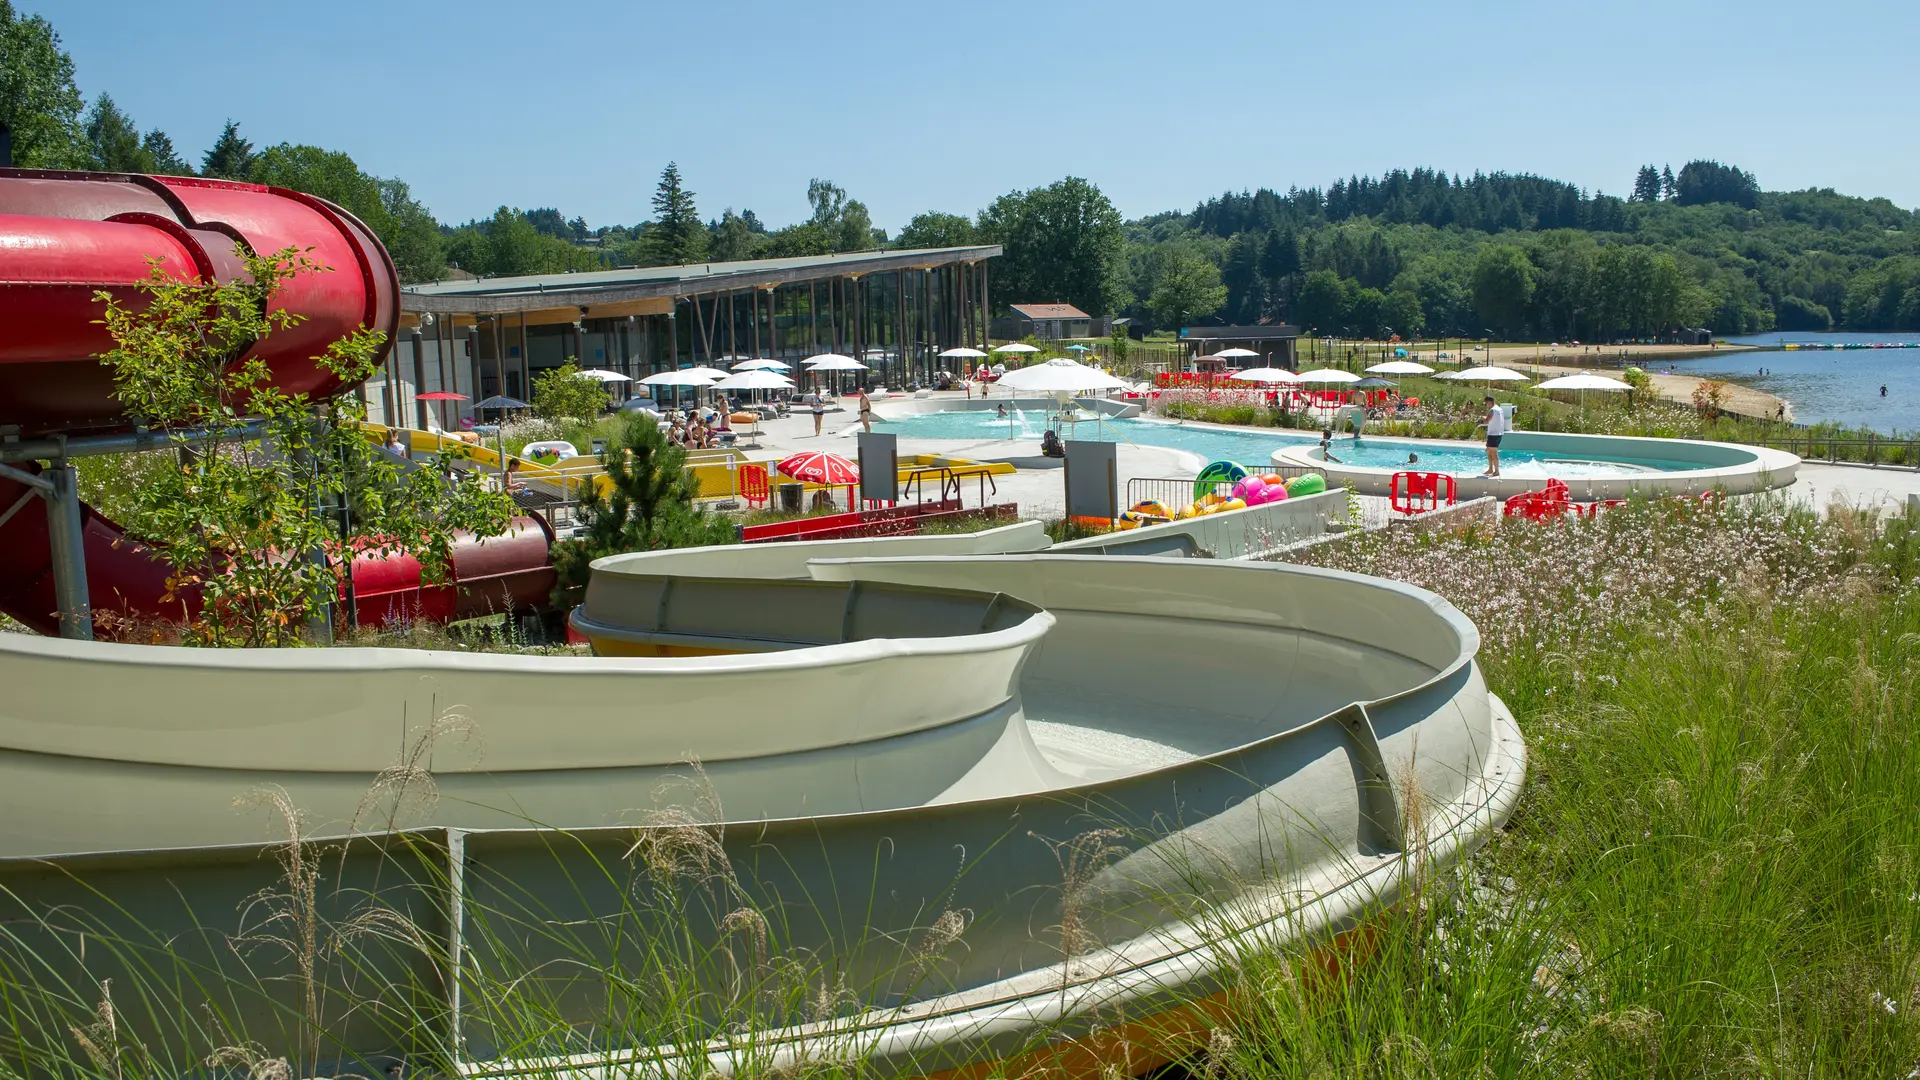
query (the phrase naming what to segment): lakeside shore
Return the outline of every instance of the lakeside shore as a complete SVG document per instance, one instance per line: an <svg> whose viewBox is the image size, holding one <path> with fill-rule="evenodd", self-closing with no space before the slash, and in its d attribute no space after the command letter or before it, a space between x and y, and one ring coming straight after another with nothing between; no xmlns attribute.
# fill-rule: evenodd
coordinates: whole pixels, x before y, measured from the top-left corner
<svg viewBox="0 0 1920 1080"><path fill-rule="evenodd" d="M1655 369L1664 361L1695 358L1734 352L1758 351L1758 346L1721 344L1716 346L1674 345L1645 345L1603 349L1582 355L1578 350L1527 345L1496 345L1489 351L1467 354L1476 362L1536 369L1549 377L1599 369L1617 371L1627 366L1638 366L1648 371L1659 397L1678 404L1692 405L1694 389L1704 380L1698 376L1659 373ZM1762 420L1774 420L1784 406L1786 421L1795 419L1791 403L1773 394L1731 380L1721 379L1726 387L1722 406L1726 411Z"/></svg>

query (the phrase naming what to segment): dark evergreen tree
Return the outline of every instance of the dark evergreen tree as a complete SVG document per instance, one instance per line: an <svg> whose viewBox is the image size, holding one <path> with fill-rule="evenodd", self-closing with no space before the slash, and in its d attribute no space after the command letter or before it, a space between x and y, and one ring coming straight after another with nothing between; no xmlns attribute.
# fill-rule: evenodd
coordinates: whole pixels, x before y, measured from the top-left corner
<svg viewBox="0 0 1920 1080"><path fill-rule="evenodd" d="M1670 166L1663 166L1660 177L1661 193L1661 199L1672 199L1677 192L1675 178Z"/></svg>
<svg viewBox="0 0 1920 1080"><path fill-rule="evenodd" d="M1645 165L1639 170L1633 185L1630 201L1645 203L1657 202L1661 196L1661 178L1659 173L1652 165Z"/></svg>
<svg viewBox="0 0 1920 1080"><path fill-rule="evenodd" d="M143 146L140 134L132 119L120 110L111 97L102 93L87 113L84 130L91 166L96 169L115 172L149 173L154 171L152 157Z"/></svg>
<svg viewBox="0 0 1920 1080"><path fill-rule="evenodd" d="M589 579L591 562L609 555L666 548L731 543L737 535L727 518L700 510L694 502L698 487L685 468L685 450L669 443L646 413L628 413L602 458L611 490L603 495L596 486L584 488L576 516L582 527L573 538L554 545L554 563L556 572L555 603L565 607L577 602Z"/></svg>
<svg viewBox="0 0 1920 1080"><path fill-rule="evenodd" d="M1729 203L1749 209L1757 207L1760 192L1757 180L1753 175L1735 167L1710 160L1697 160L1686 163L1675 182L1675 201L1683 205L1702 205L1710 203Z"/></svg>
<svg viewBox="0 0 1920 1080"><path fill-rule="evenodd" d="M167 175L194 176L194 168L178 154L169 136L156 128L148 132L143 139L142 148L147 156L151 172Z"/></svg>
<svg viewBox="0 0 1920 1080"><path fill-rule="evenodd" d="M693 192L685 189L675 162L670 162L662 172L652 203L655 213L642 238L641 251L650 265L680 265L704 261L708 250L708 228L699 218Z"/></svg>
<svg viewBox="0 0 1920 1080"><path fill-rule="evenodd" d="M228 118L220 136L202 158L202 174L209 177L244 181L250 175L254 160L253 143L240 136L238 123Z"/></svg>

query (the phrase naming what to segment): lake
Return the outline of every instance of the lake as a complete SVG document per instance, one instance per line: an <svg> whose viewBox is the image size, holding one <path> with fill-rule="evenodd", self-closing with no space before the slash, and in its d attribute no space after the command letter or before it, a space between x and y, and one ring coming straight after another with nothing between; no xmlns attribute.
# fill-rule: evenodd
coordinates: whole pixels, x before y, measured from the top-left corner
<svg viewBox="0 0 1920 1080"><path fill-rule="evenodd" d="M1920 331L1876 333L1844 332L1820 333L1788 333L1726 338L1729 343L1760 347L1754 351L1743 351L1685 360L1661 361L1649 369L1723 378L1769 392L1790 402L1799 423L1832 422L1850 426L1865 426L1887 434L1920 433L1920 349L1786 350L1779 347L1790 342L1920 342ZM1883 384L1887 390L1886 398L1879 395Z"/></svg>

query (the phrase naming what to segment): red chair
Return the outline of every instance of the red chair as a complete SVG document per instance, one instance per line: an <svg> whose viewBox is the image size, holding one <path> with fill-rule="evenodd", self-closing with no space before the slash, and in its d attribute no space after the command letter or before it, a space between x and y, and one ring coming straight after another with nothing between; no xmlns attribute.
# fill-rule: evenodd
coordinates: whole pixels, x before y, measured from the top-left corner
<svg viewBox="0 0 1920 1080"><path fill-rule="evenodd" d="M738 489L741 496L750 506L757 507L768 502L770 498L769 476L764 465L750 464L741 466L738 472Z"/></svg>
<svg viewBox="0 0 1920 1080"><path fill-rule="evenodd" d="M1393 474L1390 486L1390 506L1395 511L1410 515L1436 510L1456 503L1456 481L1452 475L1442 473L1402 471ZM1444 486L1444 502L1440 493Z"/></svg>
<svg viewBox="0 0 1920 1080"><path fill-rule="evenodd" d="M1519 516L1534 521L1544 521L1561 516L1572 510L1569 487L1559 479L1549 479L1543 491L1521 493L1508 499L1503 507L1503 516Z"/></svg>

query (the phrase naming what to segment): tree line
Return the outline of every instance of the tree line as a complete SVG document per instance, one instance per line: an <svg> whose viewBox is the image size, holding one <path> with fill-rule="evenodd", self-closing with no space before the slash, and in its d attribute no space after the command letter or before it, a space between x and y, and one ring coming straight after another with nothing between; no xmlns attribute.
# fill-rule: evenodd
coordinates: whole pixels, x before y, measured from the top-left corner
<svg viewBox="0 0 1920 1080"><path fill-rule="evenodd" d="M1079 176L1002 195L974 214L928 210L889 237L862 202L828 179L809 182L807 219L771 229L748 207L703 216L691 184L672 161L662 170L644 221L593 227L552 207L500 207L488 218L442 225L400 179L371 177L343 152L284 142L257 149L233 120L195 163L158 128L145 129L104 93L86 105L52 25L0 3L0 119L12 132L19 165L187 173L288 186L332 199L360 216L386 243L407 282L458 274L497 276L992 243L1005 248L992 270L996 302L1069 302L1095 315L1126 315L1139 326L1170 329L1201 320L1241 323L1287 321L1322 333L1485 336L1598 341L1650 337L1697 325L1723 334L1833 329L1920 330L1920 216L1885 199L1861 199L1822 189L1766 193L1753 173L1708 158L1636 173L1622 198L1541 176L1495 172L1463 175L1421 168L1339 179L1327 186L1228 192L1194 206L1126 221L1095 184Z"/></svg>

